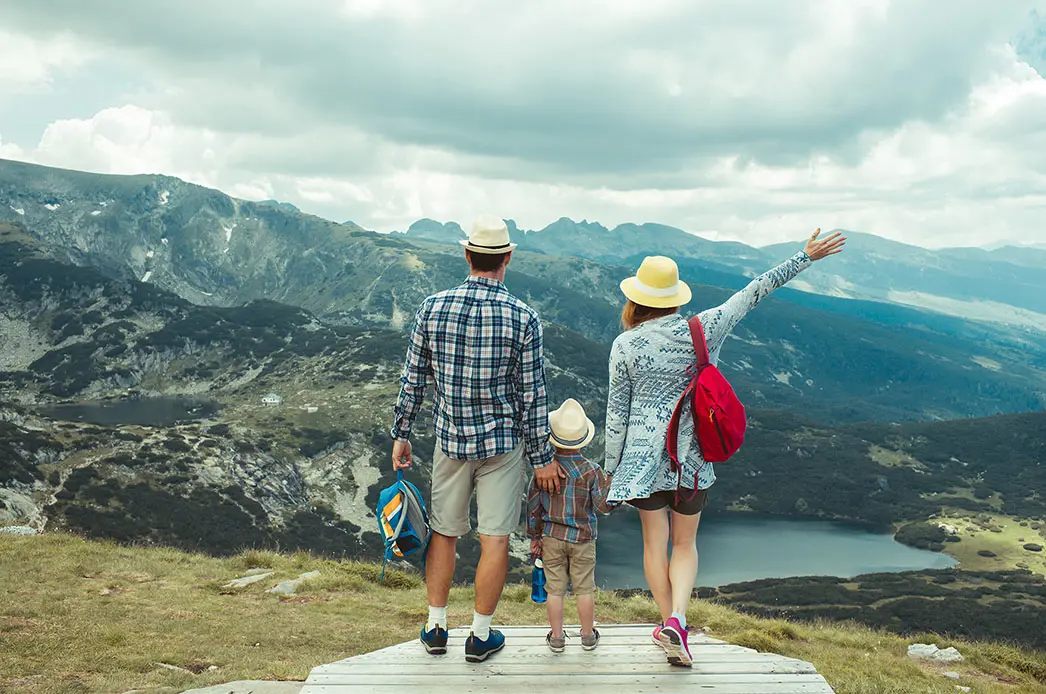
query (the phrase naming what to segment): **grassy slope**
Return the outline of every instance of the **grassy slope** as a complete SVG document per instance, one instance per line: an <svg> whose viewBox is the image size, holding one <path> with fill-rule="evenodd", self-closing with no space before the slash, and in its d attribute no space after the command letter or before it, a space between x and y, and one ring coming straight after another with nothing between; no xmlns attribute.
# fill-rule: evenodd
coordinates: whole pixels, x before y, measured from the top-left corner
<svg viewBox="0 0 1046 694"><path fill-rule="evenodd" d="M28 538L0 537L0 689L23 692L120 691L137 688L169 692L239 679L304 679L313 666L411 639L426 614L423 586L416 574L391 571L384 586L378 585L376 565L323 561L302 553L291 556L254 552L223 560L173 550L120 547L110 543L88 542L62 533ZM840 694L954 692L955 683L939 676L940 668L918 665L905 657L908 639L849 625L808 626L746 617L719 605L704 602L693 605L689 621L728 641L813 662ZM947 641L927 635L917 640L957 646L968 660L952 668L964 674L961 683L979 692L1046 692L1046 655L1001 645ZM281 598L265 593L269 580L235 592L222 589L220 584L258 566L275 568L279 579L317 568L324 574L295 597ZM607 592L599 594L597 618L605 622L648 622L657 618L654 604L645 597L622 598ZM527 585L509 586L498 612L498 621L505 624L543 623L543 610L530 602ZM471 616L471 589L455 588L449 610L452 624L466 624ZM161 662L195 671L199 674L164 669Z"/></svg>

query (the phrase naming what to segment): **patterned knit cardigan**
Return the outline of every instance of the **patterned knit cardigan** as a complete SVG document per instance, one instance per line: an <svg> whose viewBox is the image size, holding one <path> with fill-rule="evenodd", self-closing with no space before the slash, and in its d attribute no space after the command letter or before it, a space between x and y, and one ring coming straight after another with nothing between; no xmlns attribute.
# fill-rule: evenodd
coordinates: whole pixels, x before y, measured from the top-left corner
<svg viewBox="0 0 1046 694"><path fill-rule="evenodd" d="M610 357L610 379L606 426L606 449L605 470L613 476L608 502L647 498L656 492L677 489L677 477L671 471L666 449L667 427L674 408L689 381L687 371L696 361L686 319L679 313L645 322L619 336L614 342ZM723 304L700 314L712 364L717 363L723 343L740 320L772 291L784 285L813 262L805 252L799 252L787 261L755 279ZM685 409L680 424L678 452L683 464L682 485L692 490L696 476L698 489L708 489L716 481L713 467L702 459L698 445L692 445L694 425L689 411Z"/></svg>

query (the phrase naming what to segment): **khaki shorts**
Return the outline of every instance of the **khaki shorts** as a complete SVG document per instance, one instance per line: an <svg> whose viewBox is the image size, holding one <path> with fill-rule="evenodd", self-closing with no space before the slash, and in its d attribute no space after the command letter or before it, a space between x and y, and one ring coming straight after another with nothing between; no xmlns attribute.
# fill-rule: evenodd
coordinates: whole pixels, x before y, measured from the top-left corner
<svg viewBox="0 0 1046 694"><path fill-rule="evenodd" d="M492 536L509 536L519 525L527 472L522 446L509 453L478 461L460 461L449 458L437 445L433 458L430 515L430 527L437 533L450 537L461 537L470 531L470 503L474 491L477 499L477 529L480 534Z"/></svg>
<svg viewBox="0 0 1046 694"><path fill-rule="evenodd" d="M563 597L567 591L568 578L575 596L591 595L595 589L594 575L596 560L596 543L592 541L581 543L571 543L547 536L542 538L542 559L545 569L547 594Z"/></svg>

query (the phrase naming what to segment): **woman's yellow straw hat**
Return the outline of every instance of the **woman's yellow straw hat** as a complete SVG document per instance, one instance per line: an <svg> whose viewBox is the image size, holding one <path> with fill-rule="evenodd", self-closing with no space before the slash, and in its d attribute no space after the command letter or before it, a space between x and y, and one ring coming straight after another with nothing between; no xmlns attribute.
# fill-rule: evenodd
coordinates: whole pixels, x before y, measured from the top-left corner
<svg viewBox="0 0 1046 694"><path fill-rule="evenodd" d="M688 285L679 279L678 265L671 259L661 256L649 256L644 259L636 275L623 281L620 286L622 291L627 298L638 305L654 308L670 308L683 306L691 301L692 293Z"/></svg>

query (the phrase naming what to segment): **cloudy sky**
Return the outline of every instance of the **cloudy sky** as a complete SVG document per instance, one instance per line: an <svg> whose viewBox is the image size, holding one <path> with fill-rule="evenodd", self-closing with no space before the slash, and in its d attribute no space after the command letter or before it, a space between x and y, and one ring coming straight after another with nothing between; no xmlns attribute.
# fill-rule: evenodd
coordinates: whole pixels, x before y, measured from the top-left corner
<svg viewBox="0 0 1046 694"><path fill-rule="evenodd" d="M762 244L801 237L814 227L854 229L929 247L1046 241L1046 0L526 0L32 0L0 0L0 157L102 172L171 174L249 199L278 198L322 216L383 231L402 229L421 216L466 222L484 211L515 219L525 228L539 228L562 216L613 224L656 220L707 236Z"/></svg>

